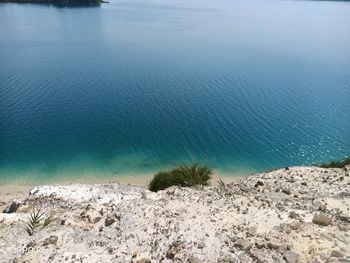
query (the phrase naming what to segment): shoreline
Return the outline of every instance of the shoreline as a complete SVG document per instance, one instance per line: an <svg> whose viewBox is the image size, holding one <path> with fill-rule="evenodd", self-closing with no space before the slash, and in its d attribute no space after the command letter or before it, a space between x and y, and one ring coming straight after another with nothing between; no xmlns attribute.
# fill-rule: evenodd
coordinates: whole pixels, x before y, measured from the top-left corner
<svg viewBox="0 0 350 263"><path fill-rule="evenodd" d="M109 175L104 177L100 174L97 176L90 175L75 177L66 177L47 179L40 182L34 181L34 182L19 180L15 180L4 182L0 182L0 214L14 199L25 200L31 190L35 187L48 186L58 186L81 185L96 185L94 186L114 184L129 186L133 186L147 188L155 173L136 174L132 174L126 174L113 177ZM284 169L286 168L277 168L271 169L262 172L250 173L238 173L224 172L219 170L215 170L210 181L210 185L214 186L218 185L218 180L221 179L226 184L234 183L247 178L269 173ZM301 169L318 168L317 166L294 166L293 168Z"/></svg>
<svg viewBox="0 0 350 263"><path fill-rule="evenodd" d="M82 184L80 185L89 184L97 185L108 184L115 184L137 186L146 188L151 180L155 174L146 174L144 175L125 175L113 178L105 177L106 178L89 176L77 178L70 178L72 179L64 178L61 180L57 179L44 181L41 183L32 183L26 182L16 181L0 184L0 212L2 212L8 205L12 201L16 199L25 199L28 195L29 191L34 187L47 185L52 186L61 185L59 186L64 186L76 184ZM247 177L249 174L236 174L222 173L216 172L212 177L210 184L215 185L220 177L225 183L231 183Z"/></svg>

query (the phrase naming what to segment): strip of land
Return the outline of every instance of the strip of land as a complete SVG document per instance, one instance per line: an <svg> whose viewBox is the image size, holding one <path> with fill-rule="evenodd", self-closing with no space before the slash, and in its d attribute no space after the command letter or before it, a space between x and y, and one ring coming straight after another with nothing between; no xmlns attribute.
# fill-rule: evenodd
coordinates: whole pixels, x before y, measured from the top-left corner
<svg viewBox="0 0 350 263"><path fill-rule="evenodd" d="M103 3L108 3L107 1L99 0L0 0L0 3L23 3L42 4L62 5L97 5Z"/></svg>

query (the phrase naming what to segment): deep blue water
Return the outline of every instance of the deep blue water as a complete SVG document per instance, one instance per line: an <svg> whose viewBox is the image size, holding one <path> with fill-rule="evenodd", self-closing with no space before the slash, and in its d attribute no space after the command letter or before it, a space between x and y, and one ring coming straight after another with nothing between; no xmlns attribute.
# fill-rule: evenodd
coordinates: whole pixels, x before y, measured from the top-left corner
<svg viewBox="0 0 350 263"><path fill-rule="evenodd" d="M350 2L267 0L143 0L139 1L113 0L113 2L94 7L58 7L47 5L13 4L0 4L0 183L15 179L24 181L89 175L117 177L123 174L151 173L174 165L196 161L208 164L219 171L236 174L294 165L311 164L350 156Z"/></svg>

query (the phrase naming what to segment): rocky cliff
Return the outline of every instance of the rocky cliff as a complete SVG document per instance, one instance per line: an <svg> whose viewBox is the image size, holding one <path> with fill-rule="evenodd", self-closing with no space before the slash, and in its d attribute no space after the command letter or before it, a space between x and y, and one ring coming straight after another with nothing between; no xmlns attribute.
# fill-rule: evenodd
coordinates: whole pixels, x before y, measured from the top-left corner
<svg viewBox="0 0 350 263"><path fill-rule="evenodd" d="M105 185L63 185L39 186L32 189L28 198L22 202L17 201L12 213L0 213L0 262L178 262L198 263L203 262L315 262L350 262L350 179L349 166L342 169L327 169L312 167L293 167L249 176L242 180L224 185L193 188L183 188L173 187L154 193L140 187L113 184ZM39 226L31 236L25 230L29 213L34 208L45 211L46 216L51 215L56 219L45 227Z"/></svg>

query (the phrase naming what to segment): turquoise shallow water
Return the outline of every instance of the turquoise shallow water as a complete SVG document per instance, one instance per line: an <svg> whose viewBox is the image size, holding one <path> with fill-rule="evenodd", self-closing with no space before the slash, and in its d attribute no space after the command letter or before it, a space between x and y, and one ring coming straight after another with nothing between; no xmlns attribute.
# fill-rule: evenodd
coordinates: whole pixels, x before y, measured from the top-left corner
<svg viewBox="0 0 350 263"><path fill-rule="evenodd" d="M249 173L277 167L317 163L350 156L350 2L251 0L218 1L196 0L162 0L126 1L122 0L94 7L57 7L48 5L0 4L0 184L14 180L38 182L53 179L93 176L117 178L126 174L134 176L193 161L206 163L220 171L234 174Z"/></svg>

